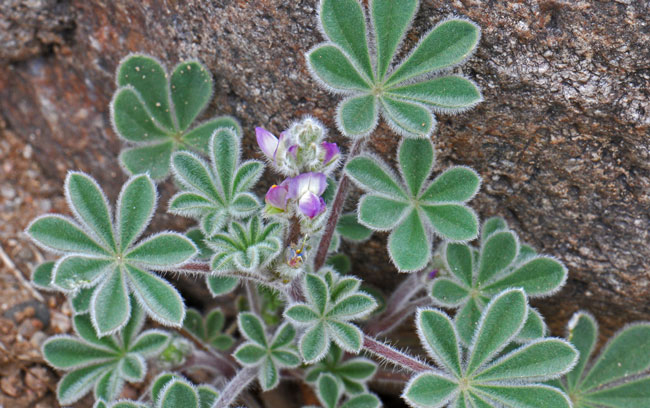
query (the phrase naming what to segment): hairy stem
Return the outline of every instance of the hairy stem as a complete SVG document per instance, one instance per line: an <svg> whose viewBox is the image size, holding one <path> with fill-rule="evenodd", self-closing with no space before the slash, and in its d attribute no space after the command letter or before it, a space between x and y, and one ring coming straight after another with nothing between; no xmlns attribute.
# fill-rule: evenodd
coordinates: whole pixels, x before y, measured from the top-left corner
<svg viewBox="0 0 650 408"><path fill-rule="evenodd" d="M405 368L414 372L417 373L433 370L434 369L430 366L409 355L399 351L386 344L367 335L364 335L363 344L364 349L374 355L391 363L399 368Z"/></svg>
<svg viewBox="0 0 650 408"><path fill-rule="evenodd" d="M340 216L347 196L350 188L350 181L343 171L337 190L326 226L317 250L314 262L314 270L317 271L322 267L326 259L331 240ZM356 139L347 158L346 163L352 158L358 155L361 150L363 143L363 139Z"/></svg>
<svg viewBox="0 0 650 408"><path fill-rule="evenodd" d="M248 303L251 311L258 316L261 316L261 310L260 301L256 285L249 280L245 282L246 294L248 298Z"/></svg>
<svg viewBox="0 0 650 408"><path fill-rule="evenodd" d="M423 288L422 278L423 272L411 273L407 278L403 280L387 301L386 310L392 312L401 308L410 301L413 296Z"/></svg>
<svg viewBox="0 0 650 408"><path fill-rule="evenodd" d="M239 395L254 379L258 372L259 367L244 367L238 372L236 376L229 381L221 393L214 407L217 408L228 408L236 400Z"/></svg>

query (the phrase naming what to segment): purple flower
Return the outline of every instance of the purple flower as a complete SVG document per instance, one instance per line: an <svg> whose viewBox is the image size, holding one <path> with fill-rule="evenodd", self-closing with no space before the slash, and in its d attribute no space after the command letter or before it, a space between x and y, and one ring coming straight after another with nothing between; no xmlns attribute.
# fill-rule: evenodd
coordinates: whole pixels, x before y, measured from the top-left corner
<svg viewBox="0 0 650 408"><path fill-rule="evenodd" d="M326 205L321 196L325 190L327 186L326 176L322 173L316 173L311 172L301 174L289 180L289 191L288 198L296 199L298 203L298 207L303 214L312 219L325 211Z"/></svg>
<svg viewBox="0 0 650 408"><path fill-rule="evenodd" d="M278 159L282 160L286 153L286 142L287 136L286 132L282 132L279 139L275 137L272 133L261 127L256 127L256 137L258 145L267 158L271 161L276 164L278 163Z"/></svg>
<svg viewBox="0 0 650 408"><path fill-rule="evenodd" d="M265 199L266 204L275 212L282 212L286 211L287 207L288 193L288 187L290 180L286 179L279 185L274 185L270 188L266 194Z"/></svg>
<svg viewBox="0 0 650 408"><path fill-rule="evenodd" d="M323 163L324 166L327 166L335 161L339 158L340 151L336 143L322 142L321 146L324 152Z"/></svg>
<svg viewBox="0 0 650 408"><path fill-rule="evenodd" d="M436 276L438 272L438 269L434 269L428 273L428 278L430 279L434 279Z"/></svg>

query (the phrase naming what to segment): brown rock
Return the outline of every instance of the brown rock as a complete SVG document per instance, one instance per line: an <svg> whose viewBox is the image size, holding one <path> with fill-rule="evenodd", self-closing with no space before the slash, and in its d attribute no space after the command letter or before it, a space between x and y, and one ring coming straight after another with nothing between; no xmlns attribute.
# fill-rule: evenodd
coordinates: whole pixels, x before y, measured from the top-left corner
<svg viewBox="0 0 650 408"><path fill-rule="evenodd" d="M49 388L49 384L51 384L53 379L51 374L45 367L41 366L36 366L29 368L26 372L24 382L26 386L34 392L38 398L42 397L44 395L48 392Z"/></svg>
<svg viewBox="0 0 650 408"><path fill-rule="evenodd" d="M483 190L472 203L482 216L504 215L526 242L566 262L571 276L563 292L540 305L557 332L577 308L591 310L610 332L629 320L650 318L649 288L650 174L650 105L648 10L644 0L598 2L549 0L509 2L424 0L406 45L410 48L419 36L443 17L454 14L470 17L484 29L479 50L462 70L480 84L486 101L473 111L452 117L440 116L435 139L439 153L438 169L453 163L474 166L484 179ZM92 1L71 0L58 6L74 13L59 12L47 1L20 19L19 27L37 24L47 47L32 47L29 39L17 41L4 58L15 62L0 64L0 117L7 129L33 148L31 155L55 190L46 192L51 197L61 196L61 187L66 170L77 169L92 173L114 198L124 178L115 160L121 144L110 128L108 103L114 90L113 74L120 59L129 52L147 52L172 65L185 57L202 59L216 77L216 94L208 115L229 113L241 119L245 132L245 154L256 155L252 127L262 124L277 132L305 113L314 115L332 128L337 99L316 86L307 73L303 53L322 40L315 19L316 1L265 0L260 2L221 0L212 2ZM354 252L354 273L387 290L399 279L385 254L384 245L367 244L343 247ZM374 149L390 158L398 138L382 124L371 142ZM60 24L31 23L40 12L67 16ZM156 226L179 227L186 224L167 215L159 215ZM3 30L23 39L25 29L8 27ZM169 182L164 188L163 204L172 188ZM22 7L33 2L22 0L8 3ZM268 175L262 189L275 179ZM18 216L21 229L28 222Z"/></svg>
<svg viewBox="0 0 650 408"><path fill-rule="evenodd" d="M61 313L56 311L51 311L51 323L54 333L59 334L67 333L71 328L71 322L69 317Z"/></svg>
<svg viewBox="0 0 650 408"><path fill-rule="evenodd" d="M24 387L24 385L21 376L20 369L14 368L10 373L3 375L0 379L0 390L5 394L11 397L15 398L19 397Z"/></svg>

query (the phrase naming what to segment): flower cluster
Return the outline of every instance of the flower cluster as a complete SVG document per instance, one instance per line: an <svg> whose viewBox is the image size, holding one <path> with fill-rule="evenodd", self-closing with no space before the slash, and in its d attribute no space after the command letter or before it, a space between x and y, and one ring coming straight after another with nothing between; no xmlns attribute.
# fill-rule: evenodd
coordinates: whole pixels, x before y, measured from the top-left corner
<svg viewBox="0 0 650 408"><path fill-rule="evenodd" d="M278 139L272 133L261 127L256 128L256 136L258 144L274 169L287 176L294 177L302 173L317 172L327 174L334 170L338 164L340 156L340 152L337 144L324 141L326 132L324 127L314 119L306 118L301 122L294 124L287 130L281 133Z"/></svg>
<svg viewBox="0 0 650 408"><path fill-rule="evenodd" d="M267 214L293 214L291 204L295 204L298 215L313 219L325 212L326 208L325 202L322 196L327 186L327 174L335 169L339 162L340 152L337 144L324 141L325 131L324 127L312 118L306 118L280 134L279 139L268 131L260 127L256 128L256 135L258 144L270 163L279 173L290 176L278 185L273 185L268 191L265 198Z"/></svg>

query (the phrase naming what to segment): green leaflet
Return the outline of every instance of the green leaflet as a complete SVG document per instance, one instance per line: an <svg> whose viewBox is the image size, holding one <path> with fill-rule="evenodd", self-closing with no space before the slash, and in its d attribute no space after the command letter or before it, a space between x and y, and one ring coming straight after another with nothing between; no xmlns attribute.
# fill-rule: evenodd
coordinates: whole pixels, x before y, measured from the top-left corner
<svg viewBox="0 0 650 408"><path fill-rule="evenodd" d="M76 313L89 313L100 336L117 332L127 323L130 311L129 294L133 293L146 306L148 314L162 323L170 325L181 325L185 309L181 296L165 281L150 270L164 270L176 267L186 262L196 254L196 248L192 241L177 233L165 232L137 242L139 238L148 225L156 205L156 189L151 179L146 175L133 176L124 185L115 206L115 216L111 214L108 201L94 179L82 173L69 173L65 184L66 196L77 220L72 220L56 215L50 215L38 218L31 223L26 231L37 244L64 255L55 264L46 264L37 269L36 279L39 284L69 293ZM113 379L106 377L106 386L114 386Z"/></svg>
<svg viewBox="0 0 650 408"><path fill-rule="evenodd" d="M196 387L183 377L173 373L163 372L153 380L151 390L151 399L154 404L153 408L176 408L180 407L187 408L209 408L213 407L219 396L219 392L211 386L203 384Z"/></svg>
<svg viewBox="0 0 650 408"><path fill-rule="evenodd" d="M332 340L342 349L352 353L358 353L361 349L363 334L351 321L365 317L377 307L377 302L373 297L364 292L359 290L360 280L347 276L343 277L329 268L325 268L320 274L306 274L303 281L307 302L290 305L284 312L284 316L297 325L306 327L299 341L299 348L305 363L316 363L324 358Z"/></svg>
<svg viewBox="0 0 650 408"><path fill-rule="evenodd" d="M445 171L431 182L427 182L435 162L433 146L429 139L403 139L398 150L400 177L394 174L382 160L369 155L360 155L350 160L345 168L346 174L360 187L368 192L358 203L358 220L360 224L376 231L391 231L388 241L389 256L399 271L416 271L425 267L431 256L432 233L445 239L455 241L468 241L478 236L478 217L466 204L475 194L480 186L480 177L472 170L465 167L455 167Z"/></svg>
<svg viewBox="0 0 650 408"><path fill-rule="evenodd" d="M213 82L210 74L206 67L196 61L187 61L179 63L169 76L158 61L149 56L136 54L125 58L117 69L117 89L111 103L111 117L115 132L131 146L120 153L120 161L129 174L147 173L154 179L159 180L168 177L170 166L170 157L174 151L181 150L208 151L207 142L212 134L220 130L229 129L240 135L241 131L239 124L231 117L224 116L211 119L192 128L193 123L197 117L206 107L212 96Z"/></svg>
<svg viewBox="0 0 650 408"><path fill-rule="evenodd" d="M240 141L238 136L232 129L221 129L214 132L209 141L210 162L208 163L191 152L177 152L172 157L172 168L175 178L183 188L171 198L168 212L197 219L203 235L211 237L218 233L231 221L249 217L259 209L260 203L254 195L248 192L260 177L264 168L262 162L251 160L240 164Z"/></svg>
<svg viewBox="0 0 650 408"><path fill-rule="evenodd" d="M239 330L248 341L240 345L234 352L234 356L242 365L255 367L259 366L258 381L264 391L275 388L279 382L279 369L285 367L297 367L301 361L293 344L296 333L294 328L289 323L284 323L276 329L273 337L267 337L265 325L261 319L252 313L244 312L239 314L238 319Z"/></svg>
<svg viewBox="0 0 650 408"><path fill-rule="evenodd" d="M142 315L136 302L132 299L130 308L134 310L126 327L117 334L98 338L88 315L76 315L73 321L77 337L67 335L51 337L43 345L43 355L46 361L54 367L68 372L60 381L57 390L57 397L62 404L71 404L78 400L94 387L95 398L110 401L116 399L120 394L125 381L136 382L143 380L146 370L145 358L153 357L162 351L169 341L169 334L159 330L148 330L140 333ZM130 334L127 332L132 329L136 330Z"/></svg>
<svg viewBox="0 0 650 408"><path fill-rule="evenodd" d="M454 18L443 21L427 33L403 61L396 61L401 43L418 7L418 0L406 0L397 2L389 0L376 0L369 2L368 11L371 23L370 38L366 38L366 16L358 0L321 0L319 18L327 42L318 45L308 52L306 58L312 75L325 89L346 95L337 110L337 125L344 135L354 138L368 136L376 127L380 113L395 132L406 137L430 137L435 127L434 110L447 113L455 113L472 107L482 100L481 92L471 80L455 75L440 75L430 80L432 75L466 60L476 48L480 35L478 27L467 20ZM369 43L374 45L371 57Z"/></svg>
<svg viewBox="0 0 650 408"><path fill-rule="evenodd" d="M361 242L367 240L372 234L372 230L369 229L358 223L356 215L357 214L351 213L341 215L337 224L336 230L344 239L354 242Z"/></svg>
<svg viewBox="0 0 650 408"><path fill-rule="evenodd" d="M467 344L484 306L493 296L508 288L517 287L523 288L529 297L547 296L558 290L564 283L567 273L563 264L553 258L536 254L533 249L526 245L521 245L517 236L513 231L507 229L507 225L503 219L495 217L487 220L483 223L479 250L467 244L455 243L447 243L441 252L445 268L450 275L434 280L431 291L431 297L441 306L460 309L456 316L456 322L461 339ZM520 334L519 341L527 341L543 336L546 330L540 315L534 312L528 315L529 319ZM440 190L446 195L450 194L445 188Z"/></svg>
<svg viewBox="0 0 650 408"><path fill-rule="evenodd" d="M588 363L597 340L598 328L595 319L586 312L577 312L568 323L567 338L581 353L580 358L571 372L567 373L559 385L571 398L575 403L574 408L587 408L598 406L621 408L647 406L650 402L650 376L647 371L650 367L650 324L645 322L628 325L613 336L601 350L598 356Z"/></svg>
<svg viewBox="0 0 650 408"><path fill-rule="evenodd" d="M416 375L408 384L402 396L413 407L467 407L467 401L478 407L507 406L520 408L547 407L572 407L567 395L553 387L542 385L542 381L560 377L571 369L578 357L577 351L569 342L554 338L540 338L519 347L512 347L499 354L519 333L524 325L528 308L525 293L519 289L511 289L500 293L486 306L473 333L470 345L465 347L452 320L442 311L434 309L422 309L417 312L416 323L419 337L428 354L438 363L441 371L429 371Z"/></svg>

